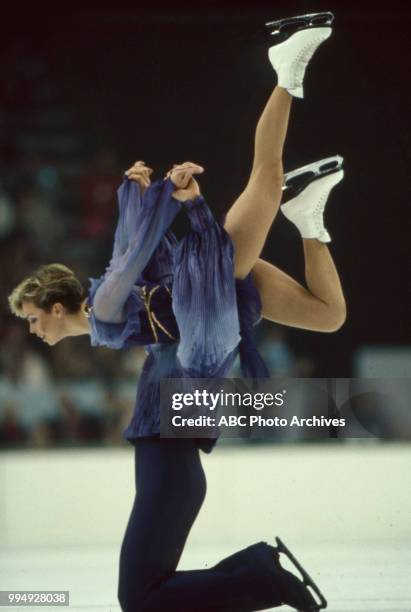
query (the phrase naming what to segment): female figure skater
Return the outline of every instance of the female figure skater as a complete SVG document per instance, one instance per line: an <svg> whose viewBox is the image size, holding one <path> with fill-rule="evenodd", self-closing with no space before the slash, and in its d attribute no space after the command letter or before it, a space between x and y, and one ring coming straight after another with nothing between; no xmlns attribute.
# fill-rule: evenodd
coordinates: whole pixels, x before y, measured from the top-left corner
<svg viewBox="0 0 411 612"><path fill-rule="evenodd" d="M311 612L326 607L326 601L312 580L278 538L276 547L260 542L247 547L206 570L176 571L188 534L205 497L206 485L198 448L210 453L215 440L159 438L159 385L161 378L225 376L239 352L245 377L261 377L269 374L252 340L252 327L261 317L291 326L320 331L335 331L345 319L345 304L339 278L326 244L331 240L323 224L323 211L330 190L342 179L341 158L335 157L304 167L285 176L285 193L292 197L281 209L297 227L303 237L307 290L273 265L259 258L268 231L278 211L283 191L282 156L292 97L303 97L303 82L306 66L318 46L331 34L332 13L322 13L272 23L280 40L268 52L279 81L265 108L256 128L254 160L249 183L226 216L224 227L215 222L193 177L204 169L190 162L174 167L164 179L150 184L151 170L141 161L128 170L118 193L120 212L112 258L104 276L92 280L88 297L72 271L60 264L45 265L22 282L8 298L13 312L29 321L30 331L52 346L65 337L89 333L93 345L105 345L116 349L142 343L148 354L139 383L134 415L123 435L135 445L137 493L121 550L118 598L124 612L158 611L189 612L198 611L250 612L287 604L300 611ZM183 205L190 219L192 230L178 243L168 228ZM279 562L280 552L288 555L300 572L303 580L283 569ZM297 190L290 186L293 178L307 177Z"/></svg>

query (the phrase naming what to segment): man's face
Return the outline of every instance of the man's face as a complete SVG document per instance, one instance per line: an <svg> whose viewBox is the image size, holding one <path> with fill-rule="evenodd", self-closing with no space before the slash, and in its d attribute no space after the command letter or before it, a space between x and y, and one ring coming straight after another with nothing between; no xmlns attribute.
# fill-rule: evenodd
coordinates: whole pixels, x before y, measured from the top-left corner
<svg viewBox="0 0 411 612"><path fill-rule="evenodd" d="M64 330L64 307L60 304L54 304L50 313L36 306L31 302L23 302L22 307L22 312L25 318L29 323L29 332L35 334L45 342L50 345L54 345L65 337Z"/></svg>

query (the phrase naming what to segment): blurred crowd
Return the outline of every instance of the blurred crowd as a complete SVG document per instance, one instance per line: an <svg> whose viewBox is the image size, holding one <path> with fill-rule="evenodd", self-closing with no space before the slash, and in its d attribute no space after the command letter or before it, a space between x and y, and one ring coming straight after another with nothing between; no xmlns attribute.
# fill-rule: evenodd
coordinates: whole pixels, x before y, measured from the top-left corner
<svg viewBox="0 0 411 612"><path fill-rule="evenodd" d="M38 266L45 263L60 262L72 267L86 286L88 276L99 276L104 270L110 251L116 212L116 191L120 175L113 153L105 150L99 153L91 164L73 177L62 176L56 166L36 160L24 160L19 164L2 167L0 199L0 256L2 272L0 317L1 325L0 374L0 446L27 445L43 446L64 443L120 442L122 430L134 398L136 381L145 354L142 348L119 354L102 348L91 350L88 338L67 339L52 350L28 334L27 323L12 316L8 309L7 294Z"/></svg>

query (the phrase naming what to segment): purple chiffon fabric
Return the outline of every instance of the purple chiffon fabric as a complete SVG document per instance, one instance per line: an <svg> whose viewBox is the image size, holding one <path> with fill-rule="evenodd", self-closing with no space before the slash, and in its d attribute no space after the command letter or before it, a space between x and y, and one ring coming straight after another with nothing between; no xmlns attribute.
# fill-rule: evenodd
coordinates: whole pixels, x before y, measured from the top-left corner
<svg viewBox="0 0 411 612"><path fill-rule="evenodd" d="M269 378L269 372L255 346L253 328L261 318L261 301L250 275L244 280L234 279L233 245L229 235L214 218L202 196L184 204L192 229L178 242L169 227L183 205L172 197L174 186L169 179L153 183L142 195L137 184L125 178L118 191L119 219L115 234L112 259L104 274L98 280L91 277L88 304L91 308L91 343L117 349L144 344L147 355L139 381L133 416L123 435L131 442L137 437L158 436L160 429L160 379L165 378L195 377L202 378L227 376L238 354L244 378ZM206 452L210 452L216 440L198 440L198 445ZM149 309L144 299L144 292L152 294ZM148 311L154 314L159 325L155 324L156 338L153 331L153 320Z"/></svg>

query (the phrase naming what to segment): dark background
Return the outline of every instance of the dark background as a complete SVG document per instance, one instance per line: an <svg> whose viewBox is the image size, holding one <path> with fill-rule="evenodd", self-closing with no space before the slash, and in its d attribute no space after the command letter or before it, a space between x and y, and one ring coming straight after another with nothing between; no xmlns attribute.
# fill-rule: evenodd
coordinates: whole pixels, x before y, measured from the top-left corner
<svg viewBox="0 0 411 612"><path fill-rule="evenodd" d="M192 159L207 168L201 180L202 191L216 214L222 214L246 184L252 156L253 130L276 79L267 58L267 42L262 25L267 20L319 10L334 10L336 17L334 35L318 52L308 71L305 100L294 103L285 154L286 171L336 152L345 157L346 178L335 190L327 210L327 225L333 238L331 249L342 278L348 305L348 319L341 331L330 335L291 330L288 337L294 348L316 356L318 376L349 376L352 371L352 354L362 345L404 345L410 342L409 326L410 198L411 145L410 140L410 82L409 21L411 10L406 3L372 7L332 2L258 2L251 5L224 2L185 6L175 3L140 4L129 10L120 5L31 7L20 4L10 8L2 26L1 163L3 187L8 188L9 171L27 163L28 156L54 164L68 181L104 147L114 150L120 169L141 158L162 174L171 164ZM302 243L292 227L279 215L265 246L264 257L303 281ZM36 118L40 110L57 117L39 130ZM86 275L99 275L107 262L91 262ZM50 235L61 222L58 214L47 220ZM13 287L2 281L2 302ZM65 253L57 250L50 259L65 262ZM76 206L67 198L66 206ZM3 261L3 271L11 264ZM3 314L4 326L10 320Z"/></svg>

